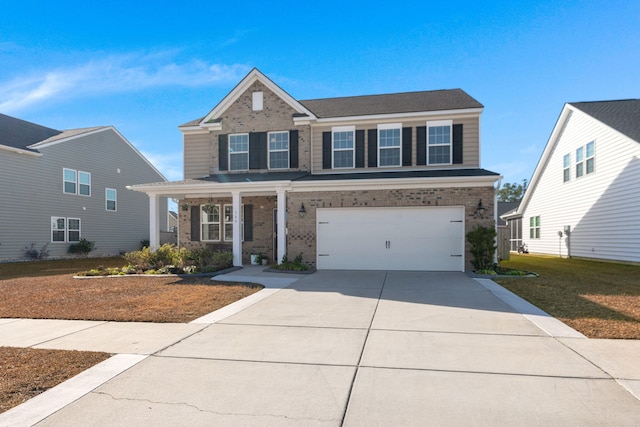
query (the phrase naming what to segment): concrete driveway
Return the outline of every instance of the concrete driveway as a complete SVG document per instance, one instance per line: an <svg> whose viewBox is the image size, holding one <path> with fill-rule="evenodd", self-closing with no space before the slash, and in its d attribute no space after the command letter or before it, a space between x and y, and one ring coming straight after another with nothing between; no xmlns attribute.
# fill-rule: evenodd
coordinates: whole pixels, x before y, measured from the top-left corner
<svg viewBox="0 0 640 427"><path fill-rule="evenodd" d="M214 426L457 426L517 426L548 425L569 426L640 426L640 402L632 393L640 394L640 347L633 341L624 343L601 340L589 340L487 280L474 280L461 273L321 271L307 277L257 274L274 285L248 303L213 316L185 326L184 335L168 337L169 343L156 352L119 356L125 367L102 385L89 385L91 390L36 425L40 426L96 425ZM22 423L19 408L0 421L12 426ZM247 269L228 276L227 280L246 280ZM175 327L167 327L167 334L176 333ZM73 334L66 337L67 343L74 343Z"/></svg>

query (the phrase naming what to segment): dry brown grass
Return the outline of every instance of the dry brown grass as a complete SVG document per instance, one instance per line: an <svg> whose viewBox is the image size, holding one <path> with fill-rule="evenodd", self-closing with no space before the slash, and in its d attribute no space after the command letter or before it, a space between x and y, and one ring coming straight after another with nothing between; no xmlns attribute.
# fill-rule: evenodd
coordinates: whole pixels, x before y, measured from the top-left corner
<svg viewBox="0 0 640 427"><path fill-rule="evenodd" d="M9 264L0 264L0 318L37 318L153 322L188 322L258 291L262 286L236 283L214 282L208 277L129 277L74 279L72 273L98 266L121 266L123 261L118 258L96 260L51 261ZM0 347L0 413L5 411L66 380L110 356L105 353L14 348Z"/></svg>
<svg viewBox="0 0 640 427"><path fill-rule="evenodd" d="M540 276L536 278L499 278L497 282L590 338L640 339L640 266L576 259L564 259L556 257L511 254L511 261L501 262L502 266L537 272Z"/></svg>

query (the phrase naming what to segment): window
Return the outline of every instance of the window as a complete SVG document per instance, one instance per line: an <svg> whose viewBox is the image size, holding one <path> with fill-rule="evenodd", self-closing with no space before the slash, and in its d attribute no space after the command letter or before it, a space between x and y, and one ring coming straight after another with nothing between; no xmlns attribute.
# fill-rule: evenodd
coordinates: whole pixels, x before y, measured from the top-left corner
<svg viewBox="0 0 640 427"><path fill-rule="evenodd" d="M220 241L220 205L207 204L201 206L201 241Z"/></svg>
<svg viewBox="0 0 640 427"><path fill-rule="evenodd" d="M584 173L584 147L581 147L576 150L576 178L582 177Z"/></svg>
<svg viewBox="0 0 640 427"><path fill-rule="evenodd" d="M51 217L51 242L77 242L80 240L81 232L81 220L78 218Z"/></svg>
<svg viewBox="0 0 640 427"><path fill-rule="evenodd" d="M428 164L451 164L452 136L452 121L448 120L443 121L437 121L427 122L427 140Z"/></svg>
<svg viewBox="0 0 640 427"><path fill-rule="evenodd" d="M401 124L387 124L378 126L378 151L378 166L382 167L387 166L401 166Z"/></svg>
<svg viewBox="0 0 640 427"><path fill-rule="evenodd" d="M51 217L51 242L65 242L66 226L66 218L60 217Z"/></svg>
<svg viewBox="0 0 640 427"><path fill-rule="evenodd" d="M233 209L232 205L224 205L224 241L231 242L233 241ZM244 240L243 232L244 230L244 204L241 209L241 220L240 224L241 236L241 240Z"/></svg>
<svg viewBox="0 0 640 427"><path fill-rule="evenodd" d="M355 126L350 126L348 127L336 127L332 128L332 144L333 168L354 168L355 166L354 144L355 134Z"/></svg>
<svg viewBox="0 0 640 427"><path fill-rule="evenodd" d="M67 225L68 226L67 233L67 242L78 242L80 239L80 219L76 218L67 218Z"/></svg>
<svg viewBox="0 0 640 427"><path fill-rule="evenodd" d="M269 165L269 169L289 169L289 131L283 132L268 132L268 145Z"/></svg>
<svg viewBox="0 0 640 427"><path fill-rule="evenodd" d="M229 136L229 170L248 170L249 166L249 134L236 134Z"/></svg>
<svg viewBox="0 0 640 427"><path fill-rule="evenodd" d="M535 217L530 217L530 238L533 239L539 239L540 237L540 216L533 216Z"/></svg>
<svg viewBox="0 0 640 427"><path fill-rule="evenodd" d="M587 144L586 145L586 174L590 174L594 172L595 162L595 143L596 142L592 141Z"/></svg>
<svg viewBox="0 0 640 427"><path fill-rule="evenodd" d="M63 173L64 193L71 194L76 194L77 182L77 173L75 170L67 169L63 169Z"/></svg>
<svg viewBox="0 0 640 427"><path fill-rule="evenodd" d="M105 192L106 208L107 211L116 211L117 209L117 193L116 189L106 188Z"/></svg>
<svg viewBox="0 0 640 427"><path fill-rule="evenodd" d="M67 194L75 194L87 196L91 196L91 173L79 171L63 168L63 191Z"/></svg>
<svg viewBox="0 0 640 427"><path fill-rule="evenodd" d="M570 154L566 154L563 158L563 182L568 182L570 179Z"/></svg>

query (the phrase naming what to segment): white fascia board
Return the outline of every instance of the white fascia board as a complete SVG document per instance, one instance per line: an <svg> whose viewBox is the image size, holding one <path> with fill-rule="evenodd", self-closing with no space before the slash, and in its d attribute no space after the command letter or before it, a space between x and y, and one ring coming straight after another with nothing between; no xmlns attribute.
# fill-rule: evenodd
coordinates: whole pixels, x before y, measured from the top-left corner
<svg viewBox="0 0 640 427"><path fill-rule="evenodd" d="M475 116L481 114L484 108L473 108L469 109L447 110L430 111L422 112L401 113L383 114L371 115L353 116L337 117L319 118L312 121L324 124L344 122L363 121L371 120L370 121L388 120L408 118L414 119L412 118L439 116L449 116L453 115L457 117L468 116Z"/></svg>
<svg viewBox="0 0 640 427"><path fill-rule="evenodd" d="M4 145L0 145L0 150L10 152L15 154L26 155L36 157L42 157L42 153L40 153L24 150L18 148L6 146Z"/></svg>
<svg viewBox="0 0 640 427"><path fill-rule="evenodd" d="M265 192L272 194L278 189L290 190L291 181L287 180L281 181L242 182L230 183L216 183L216 182L161 184L142 184L126 186L130 190L146 193L150 195L161 195L184 194L206 196L213 193L222 194L230 194L234 192L246 193Z"/></svg>
<svg viewBox="0 0 640 427"><path fill-rule="evenodd" d="M565 104L554 127L547 143L533 173L532 177L528 184L526 191L516 212L518 215L522 215L525 211L532 196L539 180L553 152L567 120L575 109L568 104Z"/></svg>
<svg viewBox="0 0 640 427"><path fill-rule="evenodd" d="M493 186L502 176L490 176L488 177L462 177L420 178L386 179L346 180L316 181L293 181L291 187L291 192L329 191L376 190L409 189L441 188L462 187L482 187Z"/></svg>
<svg viewBox="0 0 640 427"><path fill-rule="evenodd" d="M77 134L47 142L41 142L34 144L30 145L29 148L46 148L52 146L72 140L82 137L89 136L98 133L103 132L109 129L116 129L112 126L107 127L100 127L96 129L89 131Z"/></svg>

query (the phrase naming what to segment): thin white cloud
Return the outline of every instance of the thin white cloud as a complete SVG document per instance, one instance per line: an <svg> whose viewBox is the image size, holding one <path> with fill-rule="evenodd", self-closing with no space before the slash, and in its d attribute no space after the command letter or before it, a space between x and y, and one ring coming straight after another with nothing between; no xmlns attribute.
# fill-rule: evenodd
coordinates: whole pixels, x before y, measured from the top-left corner
<svg viewBox="0 0 640 427"><path fill-rule="evenodd" d="M142 154L170 181L174 181L181 180L183 176L182 165L182 152L170 153L162 153L152 152L141 150Z"/></svg>
<svg viewBox="0 0 640 427"><path fill-rule="evenodd" d="M182 63L170 61L163 55L132 55L107 56L106 58L72 66L60 67L25 76L18 77L8 82L0 82L0 111L11 112L23 109L36 103L61 99L78 98L98 95L138 91L153 87L174 86L206 86L232 82L236 82L246 74L251 67L240 64L213 64L198 60Z"/></svg>

